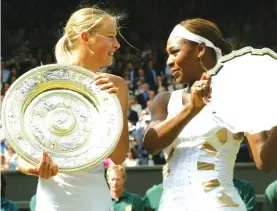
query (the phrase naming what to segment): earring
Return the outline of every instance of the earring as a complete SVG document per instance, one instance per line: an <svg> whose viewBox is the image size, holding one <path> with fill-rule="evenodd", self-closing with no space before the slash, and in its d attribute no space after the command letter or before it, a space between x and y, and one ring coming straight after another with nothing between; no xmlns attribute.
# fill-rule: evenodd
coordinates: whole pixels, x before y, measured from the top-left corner
<svg viewBox="0 0 277 211"><path fill-rule="evenodd" d="M205 71L203 72L208 72L207 68L204 66L202 61L201 57L197 57L199 58L201 68Z"/></svg>

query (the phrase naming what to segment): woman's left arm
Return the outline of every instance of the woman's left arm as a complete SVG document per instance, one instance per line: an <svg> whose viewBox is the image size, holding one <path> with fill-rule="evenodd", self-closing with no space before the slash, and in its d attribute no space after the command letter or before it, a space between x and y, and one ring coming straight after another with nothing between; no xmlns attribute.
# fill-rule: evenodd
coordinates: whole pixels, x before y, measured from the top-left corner
<svg viewBox="0 0 277 211"><path fill-rule="evenodd" d="M128 119L127 115L128 105L128 86L124 79L121 78L113 75L109 75L110 79L118 89L117 89L116 93L121 105L123 117L123 128L121 136L119 141L116 147L110 156L111 160L116 164L121 164L125 161L127 152L129 148L129 140Z"/></svg>
<svg viewBox="0 0 277 211"><path fill-rule="evenodd" d="M270 131L266 132L262 132L258 134L248 135L247 136L248 145L257 168L262 171L268 173L272 172L276 167L277 165L277 127L273 127Z"/></svg>

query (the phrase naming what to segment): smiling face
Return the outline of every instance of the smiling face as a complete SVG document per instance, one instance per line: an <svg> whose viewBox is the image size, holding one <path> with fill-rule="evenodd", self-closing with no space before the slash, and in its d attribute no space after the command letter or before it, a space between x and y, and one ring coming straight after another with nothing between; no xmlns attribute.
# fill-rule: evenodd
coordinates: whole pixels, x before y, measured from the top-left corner
<svg viewBox="0 0 277 211"><path fill-rule="evenodd" d="M113 58L116 50L119 49L120 45L116 37L117 35L117 27L116 22L110 19L111 18L107 18L103 20L102 21L101 26L97 32L98 33L92 34L92 39L90 39L90 43L89 43L88 47L90 51L92 61L93 61L95 66L101 67L108 66L112 65L113 61Z"/></svg>
<svg viewBox="0 0 277 211"><path fill-rule="evenodd" d="M197 80L199 80L203 72L203 69L201 68L198 56L197 47L198 44L192 42L179 37L174 36L170 36L167 43L167 51L169 56L167 61L167 65L170 67L172 75L176 80L177 83L185 83L192 84Z"/></svg>

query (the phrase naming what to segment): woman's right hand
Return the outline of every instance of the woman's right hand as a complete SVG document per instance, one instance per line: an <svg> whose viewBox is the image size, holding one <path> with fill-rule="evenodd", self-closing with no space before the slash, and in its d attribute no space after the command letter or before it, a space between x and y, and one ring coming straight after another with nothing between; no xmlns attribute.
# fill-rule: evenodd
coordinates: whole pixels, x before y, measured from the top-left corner
<svg viewBox="0 0 277 211"><path fill-rule="evenodd" d="M204 101L204 99L209 99L211 96L211 86L210 88L211 82L211 75L210 77L207 73L203 73L199 81L196 81L191 88L191 95L190 102L189 102L193 108L201 110L206 104Z"/></svg>
<svg viewBox="0 0 277 211"><path fill-rule="evenodd" d="M37 166L36 168L31 168L27 169L27 171L29 174L37 176L44 179L48 179L53 176L57 175L58 171L58 166L55 164L54 163L51 158L48 154L47 152L43 151L42 154L42 158L40 162Z"/></svg>

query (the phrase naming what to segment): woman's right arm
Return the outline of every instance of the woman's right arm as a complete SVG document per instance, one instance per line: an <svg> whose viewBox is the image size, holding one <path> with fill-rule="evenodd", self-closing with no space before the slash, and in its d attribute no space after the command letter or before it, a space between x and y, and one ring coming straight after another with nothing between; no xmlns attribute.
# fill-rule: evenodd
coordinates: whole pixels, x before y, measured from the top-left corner
<svg viewBox="0 0 277 211"><path fill-rule="evenodd" d="M183 107L179 113L173 117L167 119L167 108L170 96L168 92L161 93L157 95L154 99L150 110L152 117L151 122L146 130L143 143L145 148L149 153L154 154L162 150L167 147L176 139L179 134L183 129L202 109L206 105L203 101L203 97L208 97L210 94L210 85L211 79L208 75L204 73L199 81L195 82L191 89L191 93L187 103ZM196 85L200 83L202 84L202 86Z"/></svg>
<svg viewBox="0 0 277 211"><path fill-rule="evenodd" d="M190 104L186 104L180 112L175 116L171 118L167 119L167 107L171 93L165 92L157 95L154 99L150 110L152 117L151 122L146 130L143 143L144 143L144 146L149 153L154 154L169 146L177 137L183 129L189 122L198 112Z"/></svg>
<svg viewBox="0 0 277 211"><path fill-rule="evenodd" d="M23 159L19 157L17 163L18 168L21 172L25 174L39 177L45 179L47 179L53 176L57 175L58 171L58 166L55 164L53 162L51 158L46 151L42 153L42 158L40 162L37 167L34 166L27 162Z"/></svg>

